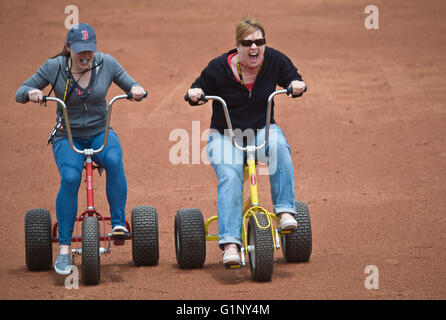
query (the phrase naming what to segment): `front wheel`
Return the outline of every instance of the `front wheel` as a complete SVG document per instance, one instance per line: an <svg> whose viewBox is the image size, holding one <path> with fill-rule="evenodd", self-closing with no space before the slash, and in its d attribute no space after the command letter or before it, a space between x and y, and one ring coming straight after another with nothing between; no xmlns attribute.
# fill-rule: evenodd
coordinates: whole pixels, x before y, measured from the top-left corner
<svg viewBox="0 0 446 320"><path fill-rule="evenodd" d="M82 278L84 283L88 285L94 285L100 283L100 253L99 249L100 245L99 222L96 216L86 216L83 221L82 228Z"/></svg>
<svg viewBox="0 0 446 320"><path fill-rule="evenodd" d="M274 248L271 227L264 229L266 228L261 228L268 225L268 220L266 215L261 213L250 216L248 226L248 251L249 261L252 278L253 280L262 282L271 280L274 268ZM258 223L255 221L257 216Z"/></svg>

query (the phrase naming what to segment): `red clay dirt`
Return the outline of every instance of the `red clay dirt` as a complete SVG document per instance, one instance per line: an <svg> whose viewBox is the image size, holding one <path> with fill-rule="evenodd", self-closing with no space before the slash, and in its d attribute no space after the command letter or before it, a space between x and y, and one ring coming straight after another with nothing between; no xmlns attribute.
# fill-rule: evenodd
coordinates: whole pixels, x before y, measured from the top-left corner
<svg viewBox="0 0 446 320"><path fill-rule="evenodd" d="M130 1L49 1L18 1L0 1L1 32L0 139L1 154L0 299L402 299L446 299L445 265L446 261L446 113L445 109L446 51L446 3L442 1L322 1L287 0L281 1ZM207 218L216 213L216 178L211 166L204 163L173 165L169 159L169 151L176 142L168 139L173 129L184 129L192 136L192 121L199 121L200 133L209 126L211 112L210 105L191 109L182 99L190 84L211 59L234 47L234 23L247 13L259 18L265 26L268 44L288 55L298 67L308 85L308 93L301 99L276 98L276 118L290 143L294 163L297 198L308 203L311 214L313 234L313 252L309 263L287 264L280 250L275 254L275 269L272 281L263 284L251 281L249 268L229 272L221 265L221 253L215 242L208 242L205 267L197 270L180 270L176 264L173 227L176 210L186 207L199 207ZM112 254L101 259L101 283L96 286L79 285L79 289L67 290L64 285L65 278L53 272L28 272L25 265L24 214L31 208L48 208L55 222L55 200L59 185L59 177L50 147L46 147L46 140L55 120L55 105L49 103L46 109L35 104L17 105L13 97L19 85L47 59L61 50L66 35L64 10L71 2L79 7L80 21L93 25L97 33L99 50L113 55L151 94L143 103L118 102L113 109L112 124L122 141L128 186L127 218L135 205L154 205L159 213L160 261L156 267L135 267L132 262L130 241L123 247L112 247ZM370 4L379 7L379 31L364 28L365 7ZM96 177L96 207L108 216L104 178ZM379 289L367 290L365 267L375 265L379 271ZM265 207L272 209L268 178L264 176L259 178L260 198ZM79 208L85 207L85 191L81 186ZM108 99L122 92L114 85L109 92Z"/></svg>

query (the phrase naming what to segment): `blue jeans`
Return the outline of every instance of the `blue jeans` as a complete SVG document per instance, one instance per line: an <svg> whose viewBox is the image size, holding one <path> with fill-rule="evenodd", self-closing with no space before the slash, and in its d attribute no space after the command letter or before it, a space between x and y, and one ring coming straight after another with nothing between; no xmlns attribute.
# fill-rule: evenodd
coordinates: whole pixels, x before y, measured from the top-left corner
<svg viewBox="0 0 446 320"><path fill-rule="evenodd" d="M70 245L78 207L78 193L82 177L85 157L71 150L68 138L63 138L54 142L53 147L53 153L61 178L61 185L56 200L56 212L58 224L59 244L64 245ZM119 139L116 133L110 129L107 145L102 152L92 157L94 161L104 167L106 172L106 193L110 208L112 227L118 226L125 226L125 209L127 194L127 183L124 171L122 156L122 151ZM73 139L74 145L81 150L88 148L97 149L102 145L104 138L104 133L103 133L89 139Z"/></svg>
<svg viewBox="0 0 446 320"><path fill-rule="evenodd" d="M207 147L207 155L216 173L218 181L217 200L218 228L219 238L218 245L223 249L225 243L234 243L241 247L242 243L241 235L242 227L243 193L243 179L244 153L233 146L230 137L213 130L209 135L209 139ZM271 123L269 140L266 147L257 153L257 161L267 163L270 180L271 192L274 210L276 214L285 212L296 213L294 201L294 173L289 144L279 126ZM265 131L263 127L253 138L258 146L265 141Z"/></svg>

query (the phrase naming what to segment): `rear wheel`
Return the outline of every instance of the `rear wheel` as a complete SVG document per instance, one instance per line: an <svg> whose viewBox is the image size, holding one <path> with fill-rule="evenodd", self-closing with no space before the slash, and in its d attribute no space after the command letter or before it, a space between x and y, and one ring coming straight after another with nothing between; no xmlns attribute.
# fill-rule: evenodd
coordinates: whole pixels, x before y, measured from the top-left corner
<svg viewBox="0 0 446 320"><path fill-rule="evenodd" d="M26 261L26 265L29 271L50 270L52 263L52 229L51 216L48 210L42 209L34 209L27 211L25 217L25 239Z"/></svg>
<svg viewBox="0 0 446 320"><path fill-rule="evenodd" d="M181 268L189 269L194 268L201 268L204 264L206 256L206 244L204 222L201 210L192 208L194 209L182 209L178 210L175 219L175 245L177 262Z"/></svg>
<svg viewBox="0 0 446 320"><path fill-rule="evenodd" d="M158 214L156 208L151 206L140 206L133 208L131 217L132 239L132 255L135 266L152 266L158 264L159 256L158 227Z"/></svg>
<svg viewBox="0 0 446 320"><path fill-rule="evenodd" d="M311 255L312 251L312 239L311 224L309 212L307 205L303 202L299 201L295 201L296 211L297 212L295 216L298 224L297 228L290 233L282 235L281 239L282 245L282 251L285 257L288 262L304 262L308 261Z"/></svg>
<svg viewBox="0 0 446 320"><path fill-rule="evenodd" d="M84 283L90 285L94 285L100 283L100 253L99 249L100 245L99 222L96 216L85 216L82 226L82 278Z"/></svg>
<svg viewBox="0 0 446 320"><path fill-rule="evenodd" d="M271 230L271 228L262 229L257 224L253 214L249 219L248 228L248 249L249 261L252 278L255 281L270 281L272 277L274 268L274 253L273 240ZM265 214L259 214L261 213L255 215L257 218L260 226L268 226L268 220Z"/></svg>

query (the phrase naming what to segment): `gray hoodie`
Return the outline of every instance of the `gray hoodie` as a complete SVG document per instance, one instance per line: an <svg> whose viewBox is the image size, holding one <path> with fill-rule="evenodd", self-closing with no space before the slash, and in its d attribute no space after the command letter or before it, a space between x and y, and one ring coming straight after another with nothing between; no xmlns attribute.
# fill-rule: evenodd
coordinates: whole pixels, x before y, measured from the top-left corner
<svg viewBox="0 0 446 320"><path fill-rule="evenodd" d="M71 94L66 99L67 108L72 134L74 138L87 139L100 133L105 130L106 114L106 98L107 92L112 82L116 83L120 88L126 92L130 91L132 86L139 84L131 78L117 60L108 54L97 52L94 57L92 73L93 71L90 87L91 91L86 99L83 101L77 93L76 88L71 89ZM36 73L24 82L18 89L16 93L16 101L20 103L25 103L29 101L28 93L30 90L37 89L41 90L49 84L53 86L56 97L63 100L67 78L69 71L67 63L67 58L62 55L52 59L48 59L39 69ZM57 113L60 117L63 114L60 106L57 106ZM57 138L66 135L64 131L59 131ZM74 87L75 83L71 77L70 83L70 87ZM70 88L66 91L70 92Z"/></svg>

